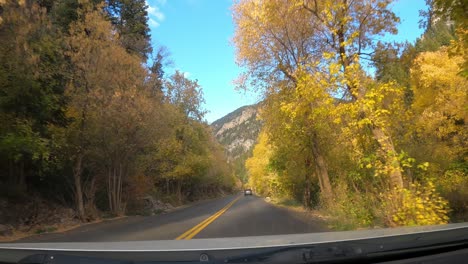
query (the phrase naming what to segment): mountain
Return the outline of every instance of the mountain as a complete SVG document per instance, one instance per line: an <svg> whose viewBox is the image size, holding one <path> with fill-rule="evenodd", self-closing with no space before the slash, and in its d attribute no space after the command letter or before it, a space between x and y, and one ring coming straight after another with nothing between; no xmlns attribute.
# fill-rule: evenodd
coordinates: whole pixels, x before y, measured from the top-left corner
<svg viewBox="0 0 468 264"><path fill-rule="evenodd" d="M217 140L225 147L228 160L232 163L239 159L244 161L249 156L255 144L262 125L261 121L257 119L258 109L259 107L257 103L256 105L250 105L241 107L236 110L217 120L212 123L211 126Z"/></svg>

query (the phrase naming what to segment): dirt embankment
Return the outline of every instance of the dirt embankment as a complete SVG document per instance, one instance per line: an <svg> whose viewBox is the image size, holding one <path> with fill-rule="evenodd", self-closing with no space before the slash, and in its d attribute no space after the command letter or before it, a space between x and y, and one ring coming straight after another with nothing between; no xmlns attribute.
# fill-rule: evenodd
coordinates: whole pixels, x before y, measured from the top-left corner
<svg viewBox="0 0 468 264"><path fill-rule="evenodd" d="M29 197L28 199L15 201L0 198L0 241L8 241L30 235L48 232L53 232L68 227L78 226L81 223L75 216L74 210L54 203L49 202L37 197Z"/></svg>

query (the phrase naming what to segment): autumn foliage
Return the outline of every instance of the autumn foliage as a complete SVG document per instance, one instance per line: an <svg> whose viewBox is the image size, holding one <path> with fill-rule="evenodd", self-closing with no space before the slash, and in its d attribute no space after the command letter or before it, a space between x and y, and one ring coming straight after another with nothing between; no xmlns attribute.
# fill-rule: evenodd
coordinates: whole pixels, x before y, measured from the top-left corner
<svg viewBox="0 0 468 264"><path fill-rule="evenodd" d="M78 219L85 221L98 217L99 211L117 215L138 211L139 201L147 195L175 205L231 191L235 182L220 146L214 139L204 117L202 89L197 81L191 81L178 72L166 77L164 70L166 57L163 48L152 56L145 1L23 1L7 0L0 3L0 199L19 204L28 197L39 196L49 201L73 208Z"/></svg>
<svg viewBox="0 0 468 264"><path fill-rule="evenodd" d="M251 158L245 163L250 175L249 184L261 195L294 198L307 207L320 209L330 217L332 225L340 229L351 229L359 227L442 224L451 221L467 220L466 194L467 188L467 128L468 82L464 73L466 62L466 18L439 13L442 4L447 12L460 12L459 8L447 8L445 1L430 1L425 34L413 44L396 44L381 42L381 36L396 33L399 18L391 11L391 0L355 1L324 0L285 1L241 0L234 5L235 36L233 40L236 46L238 63L246 69L236 82L240 88L251 89L261 93L264 99L260 116L265 124Z"/></svg>

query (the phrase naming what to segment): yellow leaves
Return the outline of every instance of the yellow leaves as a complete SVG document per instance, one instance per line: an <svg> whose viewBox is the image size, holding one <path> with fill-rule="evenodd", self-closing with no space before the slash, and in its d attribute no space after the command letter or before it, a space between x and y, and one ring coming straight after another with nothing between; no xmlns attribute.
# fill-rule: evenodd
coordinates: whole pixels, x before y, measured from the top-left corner
<svg viewBox="0 0 468 264"><path fill-rule="evenodd" d="M447 99L455 100L454 103L459 102L454 106L459 106L460 102L460 99L464 99L466 103L466 96L468 89L468 81L462 77L457 75L460 70L461 70L459 65L463 62L463 58L459 56L449 57L447 48L442 48L438 51L434 52L426 52L422 53L415 59L414 66L411 70L411 73L413 81L413 87L415 98L414 107L418 109L429 107L435 103L435 107L445 103ZM447 98L444 101L441 97L441 95ZM460 98L459 101L455 99Z"/></svg>
<svg viewBox="0 0 468 264"><path fill-rule="evenodd" d="M445 224L449 220L447 215L449 211L448 202L437 193L432 181L428 181L424 186L418 183L412 183L408 189L396 189L383 194L382 198L384 206L384 213L387 215L390 222L388 224L392 226L423 225Z"/></svg>
<svg viewBox="0 0 468 264"><path fill-rule="evenodd" d="M335 75L340 74L340 72L342 67L343 66L338 63L332 63L329 65L329 69L330 75Z"/></svg>
<svg viewBox="0 0 468 264"><path fill-rule="evenodd" d="M416 166L418 167L416 168L423 170L423 171L427 171L427 170L429 166L429 162L425 162Z"/></svg>
<svg viewBox="0 0 468 264"><path fill-rule="evenodd" d="M280 110L288 115L291 119L295 119L297 113L294 106L296 106L295 105L291 103L281 102L281 105Z"/></svg>
<svg viewBox="0 0 468 264"><path fill-rule="evenodd" d="M412 88L414 95L413 105L414 119L413 127L419 137L424 138L432 144L438 143L436 150L441 157L451 157L459 155L465 151L462 142L464 142L468 136L468 131L462 124L468 122L468 113L467 109L468 101L468 80L458 74L461 70L461 65L464 60L462 56L449 56L448 48L443 47L439 50L434 52L425 52L420 54L415 60L411 70L412 84Z"/></svg>
<svg viewBox="0 0 468 264"><path fill-rule="evenodd" d="M384 131L394 123L401 119L401 117L404 113L404 105L402 102L403 93L401 92L404 90L393 83L372 83L362 97L358 99L354 102L349 104L352 106L342 110L348 115L355 119L348 124L357 128L363 128L369 125L375 125Z"/></svg>
<svg viewBox="0 0 468 264"><path fill-rule="evenodd" d="M324 59L328 60L332 59L336 57L336 54L334 52L330 52L326 51L328 52L324 52L322 55Z"/></svg>
<svg viewBox="0 0 468 264"><path fill-rule="evenodd" d="M412 91L405 85L399 85L393 82L380 83L366 73L359 56L355 54L357 49L357 39L362 39L362 43L372 42L372 37L395 29L394 24L397 20L388 9L388 0L339 2L329 0L317 1L318 6L309 5L318 12L303 11L302 5L313 3L308 1L254 1L244 0L235 5L236 34L234 41L238 50L238 55L249 69L250 78L258 78L260 83L268 87L265 91L269 107L263 116L274 148L283 147L288 153L286 173L302 179L306 173L295 169L301 165L302 158L311 152L307 145L312 137L317 137L335 179L341 178L340 172L353 168L367 181L356 187L359 191L391 182L388 177L402 179L407 170L419 177L426 170L433 169L433 160L418 156L418 163L407 155L400 155L402 149L407 148L402 139L407 132L413 136L413 130L423 135L436 134L441 139L452 136L454 132L466 135L461 124L467 124L467 95L466 82L456 75L460 70L461 56L450 58L447 51L421 54L416 60L412 70L415 102L412 109L408 109ZM446 221L446 207L429 183L423 187L413 186L399 192L395 200L400 201L387 216L392 225L422 224ZM252 184L263 186L269 172L265 170L267 148L259 141L252 159L247 164L252 175ZM460 136L444 149L452 150L463 144L465 137ZM296 52L304 43L315 48L306 56ZM416 123L418 129L408 128L413 114L421 121ZM364 29L359 28L359 20L368 15L369 20ZM361 215L357 207L345 211L351 215ZM428 145L425 152L440 151ZM352 202L356 197L345 197L343 201ZM294 55L298 55L298 63L291 62ZM359 217L359 222L366 222L368 217ZM313 46L317 42L324 45ZM299 184L305 181L296 179ZM292 39L290 44L286 36Z"/></svg>
<svg viewBox="0 0 468 264"><path fill-rule="evenodd" d="M262 194L266 194L269 190L268 186L269 182L265 181L271 176L271 174L268 169L269 162L272 155L272 151L271 146L268 142L268 135L263 131L259 133L258 142L255 146L253 151L253 155L251 158L247 159L245 165L248 171L249 177L249 185L255 189L258 193Z"/></svg>
<svg viewBox="0 0 468 264"><path fill-rule="evenodd" d="M333 119L333 123L338 125L342 123L342 121L340 117L336 117Z"/></svg>
<svg viewBox="0 0 468 264"><path fill-rule="evenodd" d="M358 126L359 127L361 128L372 124L372 120L368 118L363 118L359 120L356 123Z"/></svg>

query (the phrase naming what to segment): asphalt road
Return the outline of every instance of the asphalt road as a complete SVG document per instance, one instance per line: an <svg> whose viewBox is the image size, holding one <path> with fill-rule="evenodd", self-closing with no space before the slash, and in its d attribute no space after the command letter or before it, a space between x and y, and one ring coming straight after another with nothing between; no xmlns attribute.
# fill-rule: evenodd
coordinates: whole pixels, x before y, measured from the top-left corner
<svg viewBox="0 0 468 264"><path fill-rule="evenodd" d="M151 216L137 216L87 225L61 233L42 234L22 239L16 242L90 242L154 240L188 239L253 236L320 232L327 231L326 227L320 220L312 218L302 213L273 205L256 196L245 196L238 194L217 199L196 203L184 208L177 209L168 213Z"/></svg>

